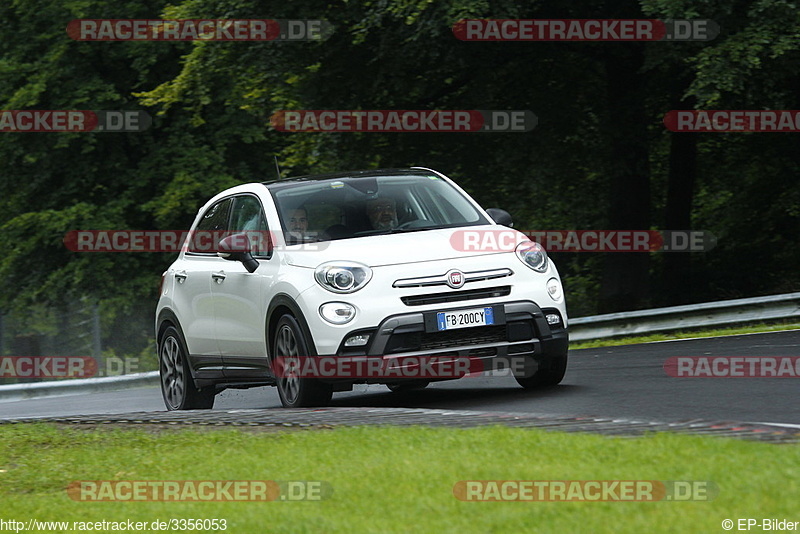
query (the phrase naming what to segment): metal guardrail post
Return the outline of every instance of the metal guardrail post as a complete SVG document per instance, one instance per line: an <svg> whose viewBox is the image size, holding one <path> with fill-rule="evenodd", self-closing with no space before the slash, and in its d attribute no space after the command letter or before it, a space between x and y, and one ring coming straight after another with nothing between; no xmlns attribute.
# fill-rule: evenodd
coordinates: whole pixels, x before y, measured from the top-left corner
<svg viewBox="0 0 800 534"><path fill-rule="evenodd" d="M92 306L92 354L95 360L99 365L102 353L100 317L100 306L98 302L95 302Z"/></svg>

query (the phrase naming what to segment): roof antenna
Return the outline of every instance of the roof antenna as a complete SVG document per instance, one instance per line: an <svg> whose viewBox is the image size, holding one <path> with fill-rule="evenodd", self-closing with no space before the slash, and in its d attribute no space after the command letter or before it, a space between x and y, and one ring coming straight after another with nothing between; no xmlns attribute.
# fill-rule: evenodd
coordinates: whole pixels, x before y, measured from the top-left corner
<svg viewBox="0 0 800 534"><path fill-rule="evenodd" d="M278 180L281 180L281 172L278 163L277 155L274 155L275 162L277 175Z"/></svg>

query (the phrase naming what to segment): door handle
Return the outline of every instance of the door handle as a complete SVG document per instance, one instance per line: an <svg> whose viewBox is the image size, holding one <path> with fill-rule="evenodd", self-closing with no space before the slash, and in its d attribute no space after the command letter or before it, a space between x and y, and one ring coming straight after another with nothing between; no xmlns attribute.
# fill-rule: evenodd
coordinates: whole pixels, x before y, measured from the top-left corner
<svg viewBox="0 0 800 534"><path fill-rule="evenodd" d="M220 284L225 280L226 276L225 272L224 271L220 271L218 272L212 272L211 277L219 284Z"/></svg>
<svg viewBox="0 0 800 534"><path fill-rule="evenodd" d="M174 273L174 276L178 283L182 283L186 280L187 276L187 274L185 270L181 270Z"/></svg>

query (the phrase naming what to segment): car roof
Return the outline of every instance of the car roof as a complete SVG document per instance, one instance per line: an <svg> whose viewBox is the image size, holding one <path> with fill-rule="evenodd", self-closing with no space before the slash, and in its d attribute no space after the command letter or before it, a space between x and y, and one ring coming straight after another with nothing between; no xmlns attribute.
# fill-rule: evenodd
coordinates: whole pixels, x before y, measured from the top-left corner
<svg viewBox="0 0 800 534"><path fill-rule="evenodd" d="M364 170L303 176L287 178L262 182L266 187L282 186L290 183L316 181L322 181L334 179L355 178L386 176L393 176L398 174L428 176L436 172L429 169L417 167L415 168L397 168L370 170Z"/></svg>

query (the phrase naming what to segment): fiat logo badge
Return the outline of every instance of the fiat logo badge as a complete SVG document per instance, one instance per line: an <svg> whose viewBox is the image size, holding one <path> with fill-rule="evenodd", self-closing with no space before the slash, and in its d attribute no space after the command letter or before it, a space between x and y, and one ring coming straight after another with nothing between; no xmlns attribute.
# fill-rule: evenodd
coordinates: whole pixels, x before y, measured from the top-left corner
<svg viewBox="0 0 800 534"><path fill-rule="evenodd" d="M465 282L465 278L463 272L456 270L450 270L446 275L446 282L449 287L456 289L461 288Z"/></svg>

